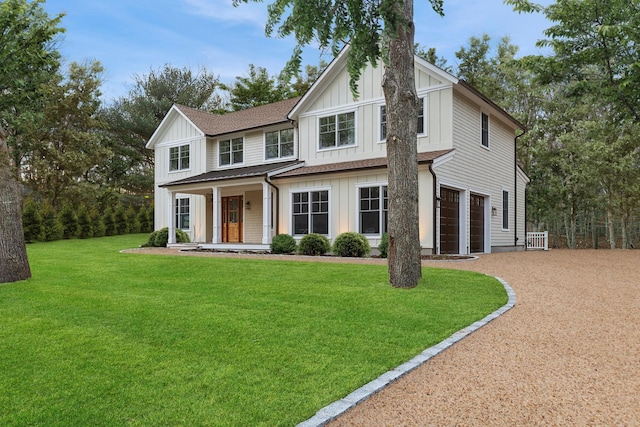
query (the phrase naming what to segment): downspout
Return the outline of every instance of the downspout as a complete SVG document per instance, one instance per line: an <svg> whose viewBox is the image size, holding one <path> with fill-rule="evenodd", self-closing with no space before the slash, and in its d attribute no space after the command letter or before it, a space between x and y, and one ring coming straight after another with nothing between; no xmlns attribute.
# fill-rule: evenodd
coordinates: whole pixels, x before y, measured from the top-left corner
<svg viewBox="0 0 640 427"><path fill-rule="evenodd" d="M435 172L433 170L433 162L430 162L428 169L432 176L433 182L433 247L434 255L438 255L437 244L437 231L436 229L437 225L437 221L436 217L437 213L437 200L438 202L437 193L437 180Z"/></svg>
<svg viewBox="0 0 640 427"><path fill-rule="evenodd" d="M264 181L271 187L275 190L276 196L275 208L276 212L275 213L276 235L280 234L279 233L279 188L273 184L269 178L269 177L268 173L267 175L266 173Z"/></svg>
<svg viewBox="0 0 640 427"><path fill-rule="evenodd" d="M517 235L518 208L518 204L517 173L518 166L517 161L517 140L526 133L525 129L522 134L517 135L514 139L514 249L517 249L518 236ZM525 243L526 241L526 202L525 205L525 219L524 223L525 229Z"/></svg>

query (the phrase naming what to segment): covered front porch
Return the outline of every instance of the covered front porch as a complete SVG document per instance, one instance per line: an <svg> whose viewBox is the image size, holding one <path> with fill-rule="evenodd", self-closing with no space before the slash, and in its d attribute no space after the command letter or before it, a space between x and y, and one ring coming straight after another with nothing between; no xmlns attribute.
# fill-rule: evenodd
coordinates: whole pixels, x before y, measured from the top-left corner
<svg viewBox="0 0 640 427"><path fill-rule="evenodd" d="M273 237L277 234L278 198L278 189L270 180L270 176L285 169L298 166L300 162L290 162L286 164L262 165L258 167L241 168L224 171L217 171L163 185L164 189L168 194L167 216L169 233L168 245L176 245L176 228L188 232L192 241L202 248L221 250L268 250ZM185 215L185 205L189 207Z"/></svg>

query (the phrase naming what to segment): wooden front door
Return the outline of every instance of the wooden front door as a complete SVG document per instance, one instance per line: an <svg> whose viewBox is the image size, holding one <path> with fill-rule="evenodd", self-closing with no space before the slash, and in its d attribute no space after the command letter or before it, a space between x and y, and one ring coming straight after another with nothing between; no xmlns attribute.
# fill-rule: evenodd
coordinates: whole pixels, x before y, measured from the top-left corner
<svg viewBox="0 0 640 427"><path fill-rule="evenodd" d="M242 217L243 197L241 196L222 197L222 241L226 243L238 243L242 242L242 228L243 222Z"/></svg>
<svg viewBox="0 0 640 427"><path fill-rule="evenodd" d="M485 225L485 198L482 196L472 194L470 198L470 252L474 253L483 252L485 251L484 245Z"/></svg>
<svg viewBox="0 0 640 427"><path fill-rule="evenodd" d="M459 192L441 187L440 194L440 254L459 254L460 226Z"/></svg>

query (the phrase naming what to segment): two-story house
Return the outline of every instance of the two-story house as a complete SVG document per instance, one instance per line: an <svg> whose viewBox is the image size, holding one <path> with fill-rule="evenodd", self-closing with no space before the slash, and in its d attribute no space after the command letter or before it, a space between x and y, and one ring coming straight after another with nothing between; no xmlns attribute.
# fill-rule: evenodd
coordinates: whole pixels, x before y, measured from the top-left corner
<svg viewBox="0 0 640 427"><path fill-rule="evenodd" d="M155 228L169 227L170 243L175 242L175 228L181 228L204 247L267 249L274 235L285 233L299 238L308 233L320 233L332 240L342 232L355 231L367 236L373 248L378 245L387 225L386 110L381 84L383 69L368 66L359 80L359 97L355 100L350 90L345 49L327 68L303 97L223 115L214 115L177 105L172 107L146 146L155 150ZM516 133L525 129L519 122L463 81L416 57L415 62L416 85L421 104L418 126L420 237L424 253L464 254L523 249L525 240L525 189L528 179L516 162Z"/></svg>

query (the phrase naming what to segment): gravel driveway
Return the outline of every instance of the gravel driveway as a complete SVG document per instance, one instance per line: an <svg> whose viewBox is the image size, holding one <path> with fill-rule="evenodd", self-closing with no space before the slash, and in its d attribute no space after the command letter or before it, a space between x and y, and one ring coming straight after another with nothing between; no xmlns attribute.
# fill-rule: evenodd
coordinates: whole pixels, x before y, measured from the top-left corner
<svg viewBox="0 0 640 427"><path fill-rule="evenodd" d="M504 315L458 343L332 422L331 426L578 426L640 426L640 251L604 250L554 250L547 252L526 252L482 255L478 261L460 262L425 262L429 266L476 271L501 277L511 285L517 296L517 305Z"/></svg>

